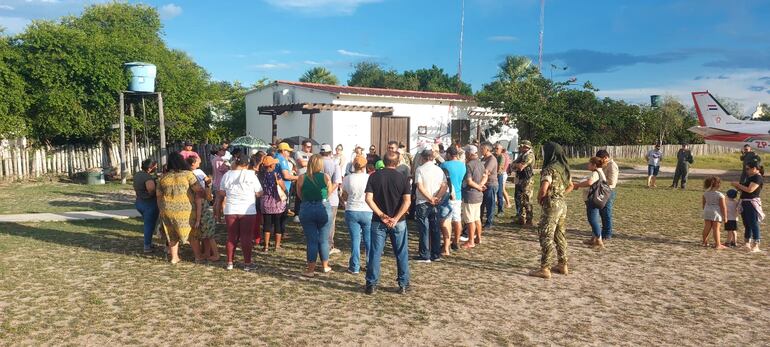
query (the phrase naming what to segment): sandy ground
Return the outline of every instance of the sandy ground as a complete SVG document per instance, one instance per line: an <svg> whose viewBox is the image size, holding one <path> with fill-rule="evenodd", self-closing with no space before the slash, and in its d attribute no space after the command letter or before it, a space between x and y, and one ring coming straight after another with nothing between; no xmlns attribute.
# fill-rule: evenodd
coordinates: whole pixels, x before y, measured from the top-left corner
<svg viewBox="0 0 770 347"><path fill-rule="evenodd" d="M0 225L0 345L70 344L75 345L438 345L754 345L770 345L770 300L768 293L770 262L769 253L751 254L737 250L717 251L700 247L700 192L693 186L687 191L643 188L641 181L631 181L619 189L616 217L618 235L601 251L586 248L581 242L590 236L579 195L570 195L569 248L572 274L546 280L525 276L538 265L539 251L535 230L502 225L487 233L480 248L456 253L441 263L411 264L413 291L406 295L396 295L394 258L384 257L381 290L374 296L363 295L363 276L344 273L349 255L348 237L340 217L337 240L344 253L331 258L335 273L308 280L299 277L305 263L301 232L293 224L285 251L257 254L257 272L225 271L220 263L198 266L188 261L172 267L161 254L141 255L140 223L134 220ZM410 228L411 254L416 250L416 229Z"/></svg>

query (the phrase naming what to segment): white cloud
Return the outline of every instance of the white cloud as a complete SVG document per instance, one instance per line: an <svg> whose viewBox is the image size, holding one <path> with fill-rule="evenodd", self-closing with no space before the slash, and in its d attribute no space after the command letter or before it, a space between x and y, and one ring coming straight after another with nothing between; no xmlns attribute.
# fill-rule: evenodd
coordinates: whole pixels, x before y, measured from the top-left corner
<svg viewBox="0 0 770 347"><path fill-rule="evenodd" d="M13 11L15 8L13 6L7 5L0 5L0 10L4 10Z"/></svg>
<svg viewBox="0 0 770 347"><path fill-rule="evenodd" d="M31 23L30 19L19 17L6 17L0 16L0 26L6 29L6 34L17 34L23 32L27 25Z"/></svg>
<svg viewBox="0 0 770 347"><path fill-rule="evenodd" d="M170 19L178 16L182 14L183 10L182 7L172 3L169 3L159 8L159 13L162 18L166 19Z"/></svg>
<svg viewBox="0 0 770 347"><path fill-rule="evenodd" d="M518 41L518 38L513 36L505 35L501 35L497 36L492 36L488 37L489 42L490 41L499 42L509 42Z"/></svg>
<svg viewBox="0 0 770 347"><path fill-rule="evenodd" d="M305 59L304 64L309 65L320 65L323 63L311 60L306 60Z"/></svg>
<svg viewBox="0 0 770 347"><path fill-rule="evenodd" d="M602 97L610 97L636 103L650 103L649 95L670 95L676 97L684 104L690 106L692 102L691 92L708 90L721 97L725 97L741 103L747 114L754 109L759 102L770 103L770 93L766 87L770 87L766 81L770 80L770 70L754 70L730 74L724 73L714 77L699 77L695 79L673 81L671 84L654 87L617 89L611 90L601 90L597 94ZM757 88L764 85L763 89Z"/></svg>
<svg viewBox="0 0 770 347"><path fill-rule="evenodd" d="M290 10L302 12L306 14L323 15L350 15L354 13L358 7L365 4L378 3L384 0L262 0L272 6L285 10Z"/></svg>
<svg viewBox="0 0 770 347"><path fill-rule="evenodd" d="M342 55L356 57L368 58L375 57L374 55L371 55L363 53L345 50L343 49L338 49L337 52L338 53Z"/></svg>
<svg viewBox="0 0 770 347"><path fill-rule="evenodd" d="M290 68L290 65L285 63L264 63L262 64L257 64L249 66L250 68L257 69L273 70L276 69L285 69Z"/></svg>

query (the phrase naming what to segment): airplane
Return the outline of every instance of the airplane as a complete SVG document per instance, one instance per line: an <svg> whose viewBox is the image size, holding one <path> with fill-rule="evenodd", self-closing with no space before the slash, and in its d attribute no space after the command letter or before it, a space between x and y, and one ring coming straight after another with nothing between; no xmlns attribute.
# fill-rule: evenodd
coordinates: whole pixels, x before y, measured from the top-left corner
<svg viewBox="0 0 770 347"><path fill-rule="evenodd" d="M700 125L691 127L688 130L704 137L706 143L730 147L741 148L746 144L759 151L770 153L770 122L764 121L739 120L729 114L710 92L691 92Z"/></svg>

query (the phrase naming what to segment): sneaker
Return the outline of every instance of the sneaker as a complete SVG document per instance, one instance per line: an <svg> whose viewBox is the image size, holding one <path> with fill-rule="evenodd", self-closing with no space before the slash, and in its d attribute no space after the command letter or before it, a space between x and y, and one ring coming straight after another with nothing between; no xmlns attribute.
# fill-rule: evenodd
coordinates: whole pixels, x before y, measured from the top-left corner
<svg viewBox="0 0 770 347"><path fill-rule="evenodd" d="M332 254L337 254L341 253L341 250L336 248L331 248L329 252L330 256Z"/></svg>
<svg viewBox="0 0 770 347"><path fill-rule="evenodd" d="M153 247L151 246L149 247L144 247L143 249L143 253L152 253L153 251Z"/></svg>
<svg viewBox="0 0 770 347"><path fill-rule="evenodd" d="M296 216L293 218L293 222L296 223L300 223L300 220L298 216Z"/></svg>
<svg viewBox="0 0 770 347"><path fill-rule="evenodd" d="M361 272L357 271L354 271L350 269L347 269L347 272L350 274L355 275L357 275Z"/></svg>
<svg viewBox="0 0 770 347"><path fill-rule="evenodd" d="M417 258L414 260L418 263L431 263L431 260L429 259Z"/></svg>
<svg viewBox="0 0 770 347"><path fill-rule="evenodd" d="M442 261L442 258L441 257L437 257L432 259L431 258L431 262L438 262Z"/></svg>
<svg viewBox="0 0 770 347"><path fill-rule="evenodd" d="M323 269L323 273L326 274L333 273L333 269L330 267L328 267Z"/></svg>
<svg viewBox="0 0 770 347"><path fill-rule="evenodd" d="M399 288L397 291L398 294L404 295L411 291L411 286L409 285L405 285L407 286L399 286Z"/></svg>
<svg viewBox="0 0 770 347"><path fill-rule="evenodd" d="M256 270L256 265L254 264L244 264L244 266L243 270L247 272L254 271L252 270Z"/></svg>
<svg viewBox="0 0 770 347"><path fill-rule="evenodd" d="M461 235L460 237L460 241L463 242L467 242L469 240L468 236Z"/></svg>
<svg viewBox="0 0 770 347"><path fill-rule="evenodd" d="M225 270L233 270L234 266L232 263L228 263L225 268L227 269Z"/></svg>
<svg viewBox="0 0 770 347"><path fill-rule="evenodd" d="M376 293L377 289L375 285L367 285L365 289L365 294L369 295L373 295Z"/></svg>
<svg viewBox="0 0 770 347"><path fill-rule="evenodd" d="M451 249L454 250L459 250L459 246L455 243L452 243L451 245Z"/></svg>

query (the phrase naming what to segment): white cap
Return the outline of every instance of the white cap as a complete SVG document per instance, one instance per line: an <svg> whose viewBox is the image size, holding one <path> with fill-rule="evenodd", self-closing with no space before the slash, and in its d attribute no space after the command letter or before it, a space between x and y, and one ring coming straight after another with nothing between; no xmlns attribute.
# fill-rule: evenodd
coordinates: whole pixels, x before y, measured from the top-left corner
<svg viewBox="0 0 770 347"><path fill-rule="evenodd" d="M332 149L330 145L325 143L320 146L320 151L321 153L332 152Z"/></svg>
<svg viewBox="0 0 770 347"><path fill-rule="evenodd" d="M469 145L465 147L464 151L470 154L477 154L478 152L478 148L474 145Z"/></svg>
<svg viewBox="0 0 770 347"><path fill-rule="evenodd" d="M354 149L359 148L364 149L364 147L362 145L358 144L357 143L354 147Z"/></svg>

